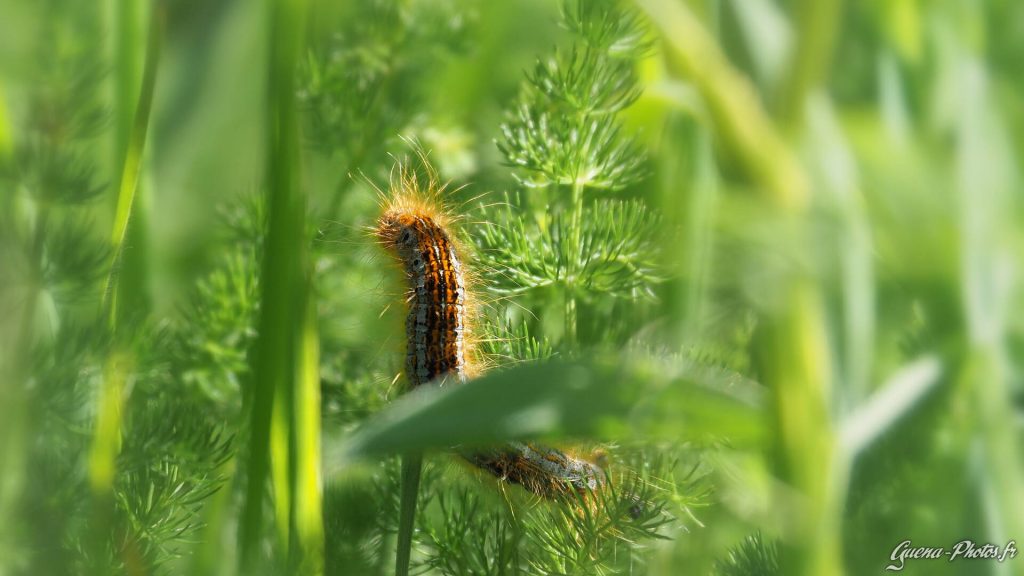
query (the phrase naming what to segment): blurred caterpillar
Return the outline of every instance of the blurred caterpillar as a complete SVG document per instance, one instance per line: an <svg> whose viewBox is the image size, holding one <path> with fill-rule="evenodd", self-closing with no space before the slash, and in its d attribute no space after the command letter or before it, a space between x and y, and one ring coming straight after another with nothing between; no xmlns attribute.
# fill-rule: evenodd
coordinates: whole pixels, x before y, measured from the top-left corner
<svg viewBox="0 0 1024 576"><path fill-rule="evenodd" d="M451 378L461 383L475 372L470 345L473 310L463 258L465 254L451 230L452 216L441 206L440 197L444 190L424 159L428 177L425 190L412 170L400 166L383 201L383 211L374 232L381 245L401 264L408 282L406 329L406 352L405 371L411 388ZM461 454L467 461L503 480L520 485L532 493L548 497L591 491L605 484L604 471L594 464L574 457L558 449L525 442L510 442L500 447Z"/></svg>

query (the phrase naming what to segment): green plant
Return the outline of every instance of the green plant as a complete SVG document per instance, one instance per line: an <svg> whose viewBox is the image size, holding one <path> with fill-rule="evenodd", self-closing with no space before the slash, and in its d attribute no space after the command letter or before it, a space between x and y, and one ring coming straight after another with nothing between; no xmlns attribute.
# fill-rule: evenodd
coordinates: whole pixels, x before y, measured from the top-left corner
<svg viewBox="0 0 1024 576"><path fill-rule="evenodd" d="M392 574L404 549L414 574L867 574L882 571L898 542L949 546L965 538L998 544L1020 537L1022 355L1020 166L1024 165L1021 2L948 0L875 2L744 0L516 1L406 0L225 2L113 0L109 3L0 1L0 516L0 574ZM416 140L449 187L444 199L457 215L483 307L476 333L487 370L464 384L401 394L403 287L366 231L380 214L374 183L383 182ZM458 453L529 441L591 459L609 474L597 493L545 500L464 461ZM1020 557L1003 562L907 560L907 572L1020 574ZM418 489L403 481L400 454L424 454Z"/></svg>

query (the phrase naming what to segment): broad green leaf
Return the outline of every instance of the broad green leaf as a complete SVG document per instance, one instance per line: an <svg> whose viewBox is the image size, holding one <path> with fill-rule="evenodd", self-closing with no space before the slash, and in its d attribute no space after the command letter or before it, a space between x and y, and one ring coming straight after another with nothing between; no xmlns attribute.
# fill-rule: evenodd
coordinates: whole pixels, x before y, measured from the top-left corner
<svg viewBox="0 0 1024 576"><path fill-rule="evenodd" d="M715 370L690 369L673 371L649 361L605 359L586 362L556 362L526 365L490 374L462 385L422 388L398 400L350 438L331 468L355 458L377 454L448 447L460 444L486 444L533 437L582 437L605 440L626 439L682 441L686 439L721 440L738 444L758 443L763 433L760 411L761 389L756 385L737 377L730 379Z"/></svg>

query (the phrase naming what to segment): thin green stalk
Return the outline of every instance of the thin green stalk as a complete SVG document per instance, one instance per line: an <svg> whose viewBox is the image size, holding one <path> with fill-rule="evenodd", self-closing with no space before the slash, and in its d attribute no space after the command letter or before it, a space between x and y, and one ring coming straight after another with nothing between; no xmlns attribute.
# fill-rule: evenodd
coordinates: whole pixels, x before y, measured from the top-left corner
<svg viewBox="0 0 1024 576"><path fill-rule="evenodd" d="M295 74L302 43L306 6L305 0L268 0L269 51L267 55L266 180L268 219L262 270L259 333L253 354L249 450L247 466L247 488L240 530L240 572L249 574L260 559L257 555L264 531L263 498L268 471L275 397L287 404L283 412L288 431L287 454L288 467L287 482L278 481L277 497L289 496L288 517L277 518L278 522L293 524L294 512L290 505L295 488L295 435L294 408L297 355L305 317L303 305L308 267L305 228L307 202L301 183L299 135L295 95ZM282 458L278 449L274 457Z"/></svg>
<svg viewBox="0 0 1024 576"><path fill-rule="evenodd" d="M408 453L402 456L401 477L400 513L397 540L396 565L395 576L408 576L410 563L412 540L415 521L415 513L422 467L422 454L416 453Z"/></svg>
<svg viewBox="0 0 1024 576"><path fill-rule="evenodd" d="M855 409L868 395L874 357L876 317L874 255L872 233L862 192L858 183L856 163L832 105L826 98L815 98L808 110L809 163L828 169L826 174L822 169L817 172L816 185L823 195L834 197L840 212L838 232L842 321L842 396L837 399L842 413Z"/></svg>
<svg viewBox="0 0 1024 576"><path fill-rule="evenodd" d="M567 270L565 281L565 334L564 339L570 349L578 348L577 284L580 273L580 263L583 256L582 236L583 200L584 184L577 179L573 184L571 190L571 205Z"/></svg>

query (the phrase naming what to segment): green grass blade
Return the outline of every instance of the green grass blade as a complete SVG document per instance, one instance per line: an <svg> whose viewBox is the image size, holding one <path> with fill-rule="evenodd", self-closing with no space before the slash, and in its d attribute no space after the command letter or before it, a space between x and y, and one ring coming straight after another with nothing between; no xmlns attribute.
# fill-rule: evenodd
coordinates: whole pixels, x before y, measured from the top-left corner
<svg viewBox="0 0 1024 576"><path fill-rule="evenodd" d="M293 504L294 537L301 555L299 572L303 574L321 574L323 570L324 533L322 509L321 452L321 425L319 336L316 313L317 307L313 294L312 285L307 284L305 318L299 345L294 410L296 444L294 449L295 469Z"/></svg>
<svg viewBox="0 0 1024 576"><path fill-rule="evenodd" d="M676 345L695 341L707 312L706 303L712 265L712 224L715 220L718 191L718 178L715 169L710 130L691 117L670 117L661 145L659 183L660 212L665 217L664 236L669 268L673 271L661 290L670 320L669 336Z"/></svg>
<svg viewBox="0 0 1024 576"><path fill-rule="evenodd" d="M8 112L2 83L0 85L0 162L4 162L11 154L13 147L13 139L10 121L8 117Z"/></svg>
<svg viewBox="0 0 1024 576"><path fill-rule="evenodd" d="M259 545L264 531L263 506L264 488L268 472L275 398L287 404L277 408L288 437L286 457L278 437L274 458L288 461L287 481L279 477L275 480L277 496L289 495L288 517L277 517L277 522L291 524L293 516L292 500L295 479L294 458L295 428L293 407L295 396L297 355L305 316L302 304L306 288L307 240L305 236L306 198L301 184L298 124L295 96L295 72L302 44L302 34L305 18L305 1L271 0L268 5L269 51L267 55L266 180L268 215L261 279L262 288L258 337L252 359L252 398L246 494L240 536L240 565L242 573L248 573L257 565Z"/></svg>
<svg viewBox="0 0 1024 576"><path fill-rule="evenodd" d="M270 457L270 477L273 488L273 498L278 536L278 543L282 550L288 551L290 540L290 520L292 509L292 475L293 441L292 436L293 399L284 395L292 392L281 382L277 382L274 392L269 443Z"/></svg>
<svg viewBox="0 0 1024 576"><path fill-rule="evenodd" d="M121 450L122 434L122 412L127 381L134 368L135 359L125 332L123 312L119 302L129 290L137 289L119 275L143 161L166 21L166 5L162 2L156 2L151 9L143 77L123 161L118 189L117 206L111 238L112 256L107 275L103 303L109 329L114 335L114 340L103 370L103 383L100 389L95 426L88 458L89 482L94 496L92 541L95 570L102 570L102 560L106 555L106 540L112 519L113 505L113 492L117 457Z"/></svg>
<svg viewBox="0 0 1024 576"><path fill-rule="evenodd" d="M112 256L104 296L104 301L111 327L117 326L119 317L118 300L120 296L119 274L139 182L157 76L160 53L162 48L167 8L163 1L157 1L152 7L142 84L140 91L120 177L116 212L111 236Z"/></svg>
<svg viewBox="0 0 1024 576"><path fill-rule="evenodd" d="M144 53L143 23L140 18L144 16L146 3L142 0L117 0L113 18L114 36L114 142L113 157L117 165L123 165L129 153L134 127L134 119L138 106L138 97L144 61L139 55ZM147 214L148 195L151 191L152 178L145 177L150 171L140 169L137 179L124 243L127 248L121 257L117 273L116 289L120 314L135 319L146 317L150 309L149 242L149 226ZM154 4L153 10L163 9Z"/></svg>

